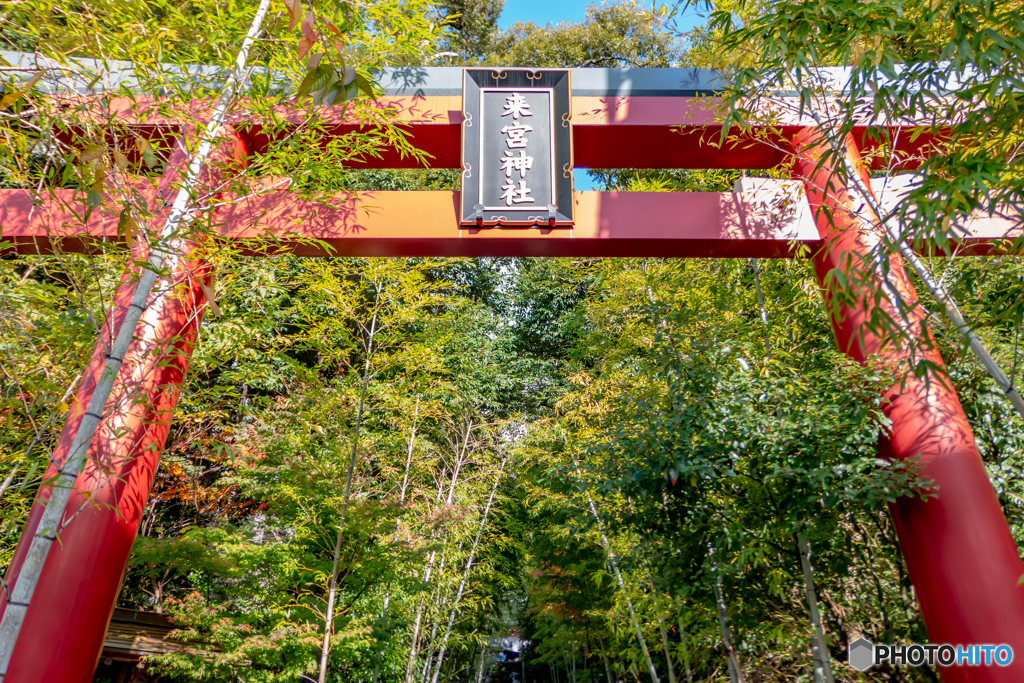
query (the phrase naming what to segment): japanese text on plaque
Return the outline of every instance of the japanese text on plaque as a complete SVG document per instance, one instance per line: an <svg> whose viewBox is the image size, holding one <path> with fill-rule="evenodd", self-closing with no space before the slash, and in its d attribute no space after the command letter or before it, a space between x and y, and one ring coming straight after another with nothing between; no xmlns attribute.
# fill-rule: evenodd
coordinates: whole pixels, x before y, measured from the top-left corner
<svg viewBox="0 0 1024 683"><path fill-rule="evenodd" d="M526 155L528 141L525 135L534 129L529 125L519 121L520 117L531 117L530 107L521 93L513 93L506 101L502 117L512 117L511 125L504 126L501 131L504 136L507 147L501 160L501 169L505 174L507 181L502 187L505 193L500 196L507 206L534 202L526 177L533 164L533 157ZM518 172L518 179L512 177Z"/></svg>

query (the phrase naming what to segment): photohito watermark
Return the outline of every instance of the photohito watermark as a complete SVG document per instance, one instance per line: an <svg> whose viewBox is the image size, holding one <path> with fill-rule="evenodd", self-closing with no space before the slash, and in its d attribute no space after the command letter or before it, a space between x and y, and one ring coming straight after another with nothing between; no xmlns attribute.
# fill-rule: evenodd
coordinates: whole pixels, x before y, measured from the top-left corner
<svg viewBox="0 0 1024 683"><path fill-rule="evenodd" d="M874 644L864 638L859 638L850 644L848 662L851 667L862 672L881 664L888 663L894 666L907 666L918 667L923 665L962 666L1007 666L1012 663L1014 655L1013 649L1008 645L944 645L930 644L886 645Z"/></svg>

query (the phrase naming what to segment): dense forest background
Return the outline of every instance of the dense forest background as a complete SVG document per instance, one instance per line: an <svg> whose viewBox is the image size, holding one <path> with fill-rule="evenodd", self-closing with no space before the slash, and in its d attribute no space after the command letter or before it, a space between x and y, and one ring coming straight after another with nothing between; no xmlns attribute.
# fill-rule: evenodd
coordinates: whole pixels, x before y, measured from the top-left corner
<svg viewBox="0 0 1024 683"><path fill-rule="evenodd" d="M808 260L534 259L396 259L249 257L224 249L214 252L216 312L208 311L118 604L171 616L188 648L147 662L165 681L290 681L316 679L332 564L338 558L338 596L327 676L332 681L484 681L495 667L496 638L516 634L531 642L517 671L520 682L813 681L815 628L822 630L836 680L939 681L930 667L854 672L845 666L847 644L861 634L876 642L927 640L886 505L900 496L942 496L910 463L879 461L875 446L887 427L880 396L899 379L889 367L853 364L836 351L820 291ZM623 3L591 6L583 23L496 29L502 0L445 0L439 3L375 3L373 17L337 23L349 38L338 50L369 80L380 65L616 67L699 66L737 72L767 50L754 33L730 33L723 11L781 51L771 32L815 22L833 27L807 42L811 64L888 64L943 55L954 10L978 18L965 41L1006 39L1005 60L1019 62L1024 31L1011 17L1021 4L909 3L833 3L832 17L778 14L801 3L715 3L710 23L686 36L673 29L674 9ZM0 496L0 566L9 561L115 286L132 257L112 244L100 254L0 257ZM0 9L2 49L157 62L228 63L254 8L219 0L58 5L32 0ZM935 305L929 316L1015 538L1024 543L1024 426ZM1024 289L1019 257L931 259L1003 368L1016 371ZM300 156L292 145L259 162L300 189L458 189L456 171L358 171L344 167L345 148L331 157ZM40 135L3 119L0 176L5 187L97 187L98 178L122 164L81 155L50 167L39 153ZM592 170L599 188L638 191L729 191L741 172ZM1011 119L982 142L1006 172L971 165L970 172L1019 198L1021 128ZM297 3L278 3L254 62L303 74L289 20ZM372 10L340 2L316 10L345 17ZM744 170L751 175L789 175L778 168ZM816 596L819 620L808 610L807 591ZM350 500L342 500L354 455ZM4 93L19 92L12 74ZM337 537L343 503L348 517Z"/></svg>

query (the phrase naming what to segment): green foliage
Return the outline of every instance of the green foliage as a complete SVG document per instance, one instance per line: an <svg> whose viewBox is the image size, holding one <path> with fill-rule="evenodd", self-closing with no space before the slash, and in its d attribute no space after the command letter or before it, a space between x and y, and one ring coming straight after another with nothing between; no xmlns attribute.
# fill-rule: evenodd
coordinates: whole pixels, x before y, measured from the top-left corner
<svg viewBox="0 0 1024 683"><path fill-rule="evenodd" d="M583 23L540 27L530 22L516 24L494 38L493 48L483 63L507 66L540 67L625 67L652 68L673 66L681 54L680 46L661 30L658 17L633 3L621 2L613 4L588 5L586 18Z"/></svg>
<svg viewBox="0 0 1024 683"><path fill-rule="evenodd" d="M826 129L824 163L839 167L844 178L849 174L841 162L845 137L856 126L868 126L868 140L880 144L868 161L885 176L909 182L909 191L891 215L879 217L906 240L957 257L957 243L972 215L1019 216L1024 206L1021 106L1024 88L1019 76L1024 60L1024 25L1019 2L997 3L981 0L948 3L906 2L766 3L729 0L702 4L712 9L708 25L694 37L695 48L688 54L694 65L721 67L729 80L720 102L724 131L751 133L757 125L762 135L774 135L782 121L802 116L808 124ZM974 298L974 282L987 267L953 260L927 265L926 279L946 282L954 300ZM913 141L926 143L919 151L897 152L886 131L873 125L896 120L914 121ZM969 319L972 327L985 327L992 318L1020 319L1021 299L1016 293L998 298L984 315ZM873 325L881 335L906 343L899 322L878 305ZM992 288L1008 294L1015 286L1016 272L1004 272L1004 279ZM825 65L847 66L849 71L831 80L818 68ZM836 289L851 292L865 284L866 271ZM899 247L886 236L882 245L889 254ZM1016 254L1016 244L1006 243L1005 250ZM964 279L943 275L964 272Z"/></svg>
<svg viewBox="0 0 1024 683"><path fill-rule="evenodd" d="M81 370L91 354L97 331L97 321L92 312L103 305L102 297L114 283L113 279L124 263L120 259L90 258L79 256L62 258L46 257L25 258L16 256L0 259L0 343L4 359L0 366L0 518L0 564L9 563L23 521L48 464L81 377ZM88 280L94 287L75 289L73 285Z"/></svg>
<svg viewBox="0 0 1024 683"><path fill-rule="evenodd" d="M451 52L455 55L445 55L462 61L469 60L488 54L498 32L497 23L504 5L504 0L443 0L436 4L435 14L444 24L447 36L441 46L444 52Z"/></svg>

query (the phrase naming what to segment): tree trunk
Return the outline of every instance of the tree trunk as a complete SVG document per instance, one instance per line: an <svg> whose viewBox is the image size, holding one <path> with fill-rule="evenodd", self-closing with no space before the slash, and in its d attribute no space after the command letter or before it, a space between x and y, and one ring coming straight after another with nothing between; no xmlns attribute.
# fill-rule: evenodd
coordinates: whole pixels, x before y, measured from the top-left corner
<svg viewBox="0 0 1024 683"><path fill-rule="evenodd" d="M686 642L686 633L685 631L682 613L679 614L678 620L678 624L683 661L687 682L688 683L692 683L692 675L689 658L688 648Z"/></svg>
<svg viewBox="0 0 1024 683"><path fill-rule="evenodd" d="M424 664L420 676L420 681L426 681L430 675L433 656L433 648L441 621L441 616L444 612L444 607L448 602L450 586L445 588L445 591L438 603L436 612L437 617L434 621L432 626ZM457 559L462 547L462 542L460 542L452 559ZM439 575L443 572L446 559L443 555L441 563L439 567Z"/></svg>
<svg viewBox="0 0 1024 683"><path fill-rule="evenodd" d="M412 644L406 670L405 683L413 683L415 664L426 599L424 596L421 600L417 610L417 614L414 624ZM462 460L468 447L468 439L472 429L472 421L470 421L462 441L462 445L458 447L455 464L453 468L452 479L445 502L446 506L452 503ZM424 582L429 582L432 565L436 557L436 550L431 555L425 575ZM444 482L439 480L438 497L439 502L444 494ZM443 570L444 558L442 554L441 572ZM422 677L426 678L426 672Z"/></svg>
<svg viewBox="0 0 1024 683"><path fill-rule="evenodd" d="M807 540L801 531L797 531L796 538L804 580L810 620L814 636L812 647L814 658L814 676L817 683L835 683L829 654L823 628L821 624L813 578L813 570L810 564L810 551ZM754 267L755 285L761 320L764 331L766 355L769 361L772 357L767 313L760 284L758 259L752 259Z"/></svg>
<svg viewBox="0 0 1024 683"><path fill-rule="evenodd" d="M334 610L337 590L337 583L342 540L351 491L351 487L358 451L358 446L366 394L370 378L370 372L377 318L380 306L383 283L379 282L376 286L374 308L366 349L366 358L357 407L356 421L339 523L333 557L332 571L330 580L327 607L318 678L318 683L325 683L330 645L330 636L333 629Z"/></svg>
<svg viewBox="0 0 1024 683"><path fill-rule="evenodd" d="M676 678L670 652L669 642L667 629L664 617L661 611L661 601L658 596L649 567L647 569L647 580L650 587L655 611L657 618L662 641L663 651L665 655L669 683L676 683Z"/></svg>
<svg viewBox="0 0 1024 683"><path fill-rule="evenodd" d="M400 491L400 506L404 505L416 435L417 427L418 411L420 400L418 396L417 398L407 451L407 458L405 464L405 468L402 485ZM389 582L386 592L380 621L383 623L386 620L390 601L390 584ZM377 683L379 676L380 652L375 659L372 679L372 683ZM401 525L401 513L396 521L395 537L397 541Z"/></svg>
<svg viewBox="0 0 1024 683"><path fill-rule="evenodd" d="M423 612L426 598L424 596L420 601L414 623L409 659L408 659L405 679L405 683L412 683L416 654L422 619ZM429 580L429 567L428 570L428 575L426 580Z"/></svg>
<svg viewBox="0 0 1024 683"><path fill-rule="evenodd" d="M835 683L828 649L823 627L821 623L817 600L812 567L810 563L810 550L808 542L802 531L798 531L796 537L804 580L810 620L814 635L814 644L813 649L815 662L814 667L815 679L820 683Z"/></svg>
<svg viewBox="0 0 1024 683"><path fill-rule="evenodd" d="M380 622L383 623L387 616L390 599L390 581L387 586L381 614ZM374 661L374 667L372 677L372 683L377 683L379 676L379 669L382 652L378 649Z"/></svg>
<svg viewBox="0 0 1024 683"><path fill-rule="evenodd" d="M480 664L477 675L476 679L476 683L482 683L486 666L486 662L487 646L486 644L481 648L480 660Z"/></svg>
<svg viewBox="0 0 1024 683"><path fill-rule="evenodd" d="M603 638L598 633L598 640L601 650L601 654L606 675L607 683L613 683L613 678Z"/></svg>
<svg viewBox="0 0 1024 683"><path fill-rule="evenodd" d="M405 679L405 683L412 683L421 628L422 628L422 620L426 604L426 596L420 599L414 624L409 659L408 659ZM433 564L437 554L436 550L432 552L427 564L424 575L424 582L429 582ZM442 553L442 560L441 571L443 571L444 558Z"/></svg>
<svg viewBox="0 0 1024 683"><path fill-rule="evenodd" d="M720 629L724 648L726 652L727 660L730 673L730 679L732 683L745 683L738 655L733 645L731 630L729 626L721 576L717 564L714 560L714 548L709 544L709 554L712 558L713 570L715 575L713 584Z"/></svg>
<svg viewBox="0 0 1024 683"><path fill-rule="evenodd" d="M423 623L421 618L428 612L425 602L426 598L422 598L420 603L414 628L414 637L410 653L410 657L407 667L407 683L412 683L420 634ZM432 656L432 643L436 636L437 622L435 621L427 646L427 652L426 661L429 662ZM438 570L439 575L443 572L446 560L442 547L441 560ZM419 675L420 680L425 679L429 670L424 666ZM438 586L431 590L430 596L431 602L438 591ZM428 567L424 581L428 582L430 578L430 567ZM432 555L430 564L432 564L436 551Z"/></svg>
<svg viewBox="0 0 1024 683"><path fill-rule="evenodd" d="M497 488L500 482L509 456L505 456L502 460L500 468L491 491L472 547L451 609L447 626L438 654L438 660L430 683L437 683L440 671L443 664L447 643L450 636L464 590L472 565L475 554L481 539Z"/></svg>
<svg viewBox="0 0 1024 683"><path fill-rule="evenodd" d="M676 683L676 677L674 673L674 668L672 662L669 644L668 634L664 618L659 609L657 615L662 640L663 648L665 654L669 683Z"/></svg>
<svg viewBox="0 0 1024 683"><path fill-rule="evenodd" d="M588 492L587 496L591 512L595 519L599 533L608 557L608 562L612 569L620 589L626 602L631 622L645 658L653 683L661 683L655 668L645 639L640 628L632 602L629 596L617 562L617 559L611 547L610 542L603 530L603 526L592 497ZM576 463L578 474L579 472L578 463Z"/></svg>
<svg viewBox="0 0 1024 683"><path fill-rule="evenodd" d="M153 610L156 614L162 614L164 613L162 604L164 589L172 573L172 569L166 569L161 578L157 579L155 575L151 573L150 577L154 603ZM152 566L148 565L151 571L152 573Z"/></svg>

